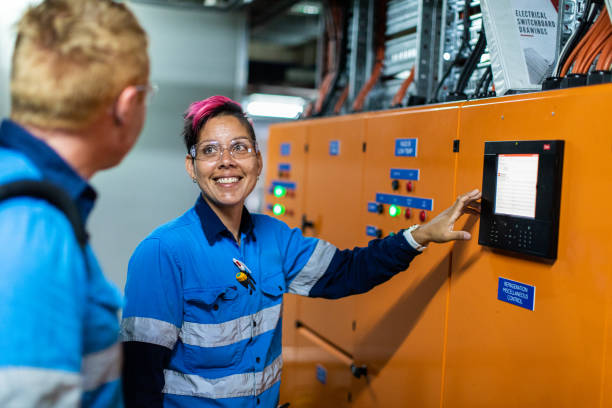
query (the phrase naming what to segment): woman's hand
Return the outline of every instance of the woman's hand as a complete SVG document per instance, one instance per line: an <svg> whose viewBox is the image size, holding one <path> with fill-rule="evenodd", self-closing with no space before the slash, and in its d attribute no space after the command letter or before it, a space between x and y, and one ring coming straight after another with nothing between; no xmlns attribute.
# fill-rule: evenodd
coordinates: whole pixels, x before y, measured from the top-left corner
<svg viewBox="0 0 612 408"><path fill-rule="evenodd" d="M477 188L465 194L459 196L452 206L443 211L429 222L412 231L412 235L415 241L420 244L426 246L431 242L442 243L448 242L454 240L468 240L472 237L468 231L454 231L454 225L460 216L466 213L480 215L480 202L476 202L481 198L481 193Z"/></svg>

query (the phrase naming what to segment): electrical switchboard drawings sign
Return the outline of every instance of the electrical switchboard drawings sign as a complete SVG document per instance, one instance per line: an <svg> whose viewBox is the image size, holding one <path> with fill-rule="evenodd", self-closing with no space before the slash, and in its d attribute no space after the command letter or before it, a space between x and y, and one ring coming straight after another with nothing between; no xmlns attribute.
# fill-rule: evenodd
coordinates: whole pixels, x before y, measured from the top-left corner
<svg viewBox="0 0 612 408"><path fill-rule="evenodd" d="M417 157L417 151L418 139L414 138L408 139L395 139L395 156L402 157Z"/></svg>
<svg viewBox="0 0 612 408"><path fill-rule="evenodd" d="M535 286L533 286L499 277L498 286L498 300L506 302L533 311L535 307Z"/></svg>
<svg viewBox="0 0 612 408"><path fill-rule="evenodd" d="M498 158L497 179L495 209L495 214L503 214L522 217L535 218L537 184L538 176L538 154L500 154Z"/></svg>

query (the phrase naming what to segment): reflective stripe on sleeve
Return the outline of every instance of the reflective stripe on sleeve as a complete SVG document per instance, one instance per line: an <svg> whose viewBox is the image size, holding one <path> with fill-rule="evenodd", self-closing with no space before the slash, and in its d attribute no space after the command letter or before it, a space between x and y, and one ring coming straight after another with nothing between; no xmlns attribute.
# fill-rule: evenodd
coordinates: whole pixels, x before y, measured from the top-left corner
<svg viewBox="0 0 612 408"><path fill-rule="evenodd" d="M293 280L289 286L289 292L300 295L307 296L312 288L323 275L327 269L337 249L335 246L323 240L319 240L309 260L304 267Z"/></svg>
<svg viewBox="0 0 612 408"><path fill-rule="evenodd" d="M82 362L83 388L86 391L91 391L106 383L114 381L120 378L122 355L120 343L116 343L109 348L96 352L85 355Z"/></svg>
<svg viewBox="0 0 612 408"><path fill-rule="evenodd" d="M81 376L77 373L73 373L65 371L27 367L5 367L0 369L0 406L4 408L39 407L76 407L80 404L82 392L81 385Z"/></svg>
<svg viewBox="0 0 612 408"><path fill-rule="evenodd" d="M121 323L120 338L121 342L136 341L150 343L173 349L178 337L179 332L179 328L170 323L157 319L141 317L129 317L123 319Z"/></svg>
<svg viewBox="0 0 612 408"><path fill-rule="evenodd" d="M279 321L281 313L281 303L272 307L263 309L256 313L218 324L202 324L190 322L184 322L180 334L181 341L185 344L203 347L220 347L236 343L275 329Z"/></svg>
<svg viewBox="0 0 612 408"><path fill-rule="evenodd" d="M230 398L260 395L280 380L282 368L282 359L280 356L269 365L265 367L263 371L252 373L242 373L214 379L208 379L192 374L186 374L171 370L164 370L165 384L162 393L213 399Z"/></svg>

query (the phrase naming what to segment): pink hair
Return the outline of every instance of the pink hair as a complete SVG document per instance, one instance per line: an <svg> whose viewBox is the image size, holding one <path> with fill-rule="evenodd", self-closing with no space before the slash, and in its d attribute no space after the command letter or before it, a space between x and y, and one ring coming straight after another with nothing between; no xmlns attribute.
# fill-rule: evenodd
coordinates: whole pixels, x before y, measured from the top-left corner
<svg viewBox="0 0 612 408"><path fill-rule="evenodd" d="M197 130L198 123L203 119L207 117L216 109L228 103L238 106L242 110L241 105L229 98L220 95L216 95L201 101L195 102L190 105L187 111L187 118L192 118L192 127L193 131Z"/></svg>

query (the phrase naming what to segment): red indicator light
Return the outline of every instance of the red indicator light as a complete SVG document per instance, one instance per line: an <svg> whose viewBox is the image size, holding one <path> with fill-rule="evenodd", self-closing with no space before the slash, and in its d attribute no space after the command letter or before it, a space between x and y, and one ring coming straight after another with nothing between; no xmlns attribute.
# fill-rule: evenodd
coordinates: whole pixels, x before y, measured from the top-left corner
<svg viewBox="0 0 612 408"><path fill-rule="evenodd" d="M419 218L421 222L425 222L427 217L426 216L426 212L423 210L422 210L419 215Z"/></svg>
<svg viewBox="0 0 612 408"><path fill-rule="evenodd" d="M548 151L546 150L550 150L551 146L550 144L544 144L543 146L543 150Z"/></svg>
<svg viewBox="0 0 612 408"><path fill-rule="evenodd" d="M406 208L405 211L405 218L408 219L411 217L411 210L410 208Z"/></svg>
<svg viewBox="0 0 612 408"><path fill-rule="evenodd" d="M409 192L412 192L413 190L413 186L412 181L408 181L406 186L406 190Z"/></svg>

